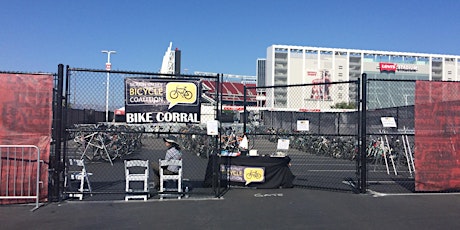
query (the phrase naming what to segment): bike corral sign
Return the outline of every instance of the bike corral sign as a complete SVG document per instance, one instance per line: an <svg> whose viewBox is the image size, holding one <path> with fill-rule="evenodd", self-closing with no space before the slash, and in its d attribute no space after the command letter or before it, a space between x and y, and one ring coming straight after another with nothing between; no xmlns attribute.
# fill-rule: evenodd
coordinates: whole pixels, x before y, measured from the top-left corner
<svg viewBox="0 0 460 230"><path fill-rule="evenodd" d="M161 123L166 122L189 123L200 123L200 98L201 86L198 80L157 79L136 78L125 78L125 97L126 123Z"/></svg>

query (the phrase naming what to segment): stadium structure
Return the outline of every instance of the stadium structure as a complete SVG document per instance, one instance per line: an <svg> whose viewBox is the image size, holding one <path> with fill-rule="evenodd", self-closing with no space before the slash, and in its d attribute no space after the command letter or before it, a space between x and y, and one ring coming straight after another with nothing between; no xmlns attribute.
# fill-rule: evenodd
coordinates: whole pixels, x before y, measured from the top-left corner
<svg viewBox="0 0 460 230"><path fill-rule="evenodd" d="M225 110L242 110L244 102L244 87L256 87L256 77L254 76L243 75L229 74L222 74L221 90L222 98L222 102L225 106L224 107ZM216 85L214 81L208 80L202 80L204 92L202 96L205 98L212 98L212 101L215 101ZM246 95L247 99L247 105L251 106L255 106L256 102L256 93L255 89L249 89ZM217 76L219 73L207 72L203 72L195 71L194 74L196 76Z"/></svg>
<svg viewBox="0 0 460 230"><path fill-rule="evenodd" d="M311 84L329 82L342 82L358 80L364 72L369 79L412 80L453 81L460 81L459 66L460 56L450 55L418 53L385 51L311 47L307 46L273 45L267 48L267 55L265 63L265 86ZM266 105L270 108L283 108L314 107L318 105L318 100L310 100L310 95L293 92L288 88L281 89L275 88L271 92L267 91L267 98ZM348 86L334 89L329 98L322 98L322 107L328 108L335 103L348 100L350 98L356 98L358 88L353 83ZM396 98L390 103L385 100L379 101L381 107L401 106L396 103L410 104L413 99L414 92L410 86L400 96L405 98ZM400 84L399 88L404 88L404 84ZM298 104L299 99L305 103ZM377 96L372 100L379 100Z"/></svg>

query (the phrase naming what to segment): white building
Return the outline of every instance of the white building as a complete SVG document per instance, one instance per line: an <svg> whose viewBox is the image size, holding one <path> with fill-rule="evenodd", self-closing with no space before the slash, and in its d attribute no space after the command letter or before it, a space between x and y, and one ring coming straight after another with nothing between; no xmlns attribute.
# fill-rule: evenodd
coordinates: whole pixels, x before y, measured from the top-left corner
<svg viewBox="0 0 460 230"><path fill-rule="evenodd" d="M369 79L390 79L460 81L459 61L460 56L433 54L400 52L380 51L313 47L301 46L271 45L267 50L265 82L267 86L309 84L315 83L355 81L360 78L362 74L366 73ZM349 84L345 87L336 87L331 90L327 89L328 95L323 95L325 90L323 83L322 88L306 87L302 90L292 87L267 89L267 106L275 108L329 108L337 102L347 102L352 98L356 98L357 92L356 84ZM413 97L413 91L408 91L401 96L407 101L408 97ZM322 93L315 95L317 91Z"/></svg>

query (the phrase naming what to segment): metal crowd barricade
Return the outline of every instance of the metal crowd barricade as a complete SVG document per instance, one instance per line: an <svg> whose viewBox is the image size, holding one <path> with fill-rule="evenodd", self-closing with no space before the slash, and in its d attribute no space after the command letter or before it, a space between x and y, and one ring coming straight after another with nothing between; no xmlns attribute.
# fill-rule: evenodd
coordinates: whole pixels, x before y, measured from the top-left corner
<svg viewBox="0 0 460 230"><path fill-rule="evenodd" d="M35 207L30 211L33 211L39 207L39 195L40 173L40 151L38 147L34 145L0 145L0 200L10 200L14 199L19 200L35 199Z"/></svg>

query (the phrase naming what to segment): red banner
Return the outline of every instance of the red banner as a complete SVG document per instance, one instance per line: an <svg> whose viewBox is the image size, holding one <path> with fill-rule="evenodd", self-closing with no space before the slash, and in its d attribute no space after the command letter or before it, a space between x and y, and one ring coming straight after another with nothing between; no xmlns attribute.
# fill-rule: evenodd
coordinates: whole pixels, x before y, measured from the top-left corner
<svg viewBox="0 0 460 230"><path fill-rule="evenodd" d="M416 191L447 191L460 190L460 101L459 97L460 87L460 83L456 82L437 82L417 81L416 85L415 104L415 154L414 152L416 173L415 180L415 187Z"/></svg>
<svg viewBox="0 0 460 230"><path fill-rule="evenodd" d="M0 145L34 145L38 147L40 151L40 159L45 163L41 163L40 174L40 180L43 184L40 187L40 200L45 201L48 195L48 166L50 150L52 119L53 89L53 75L31 74L0 74L0 110L2 115L0 119ZM25 160L16 158L10 159L3 155L0 160L1 174L1 181L0 194L12 194L14 186L21 187L20 183L25 183L18 180L15 181L7 180L7 176L13 172L21 172L12 161ZM3 200L2 203L16 203L22 201L16 200ZM21 174L16 177L20 178Z"/></svg>
<svg viewBox="0 0 460 230"><path fill-rule="evenodd" d="M381 62L380 64L379 62L380 71L396 72L397 66L397 64L393 63L385 63Z"/></svg>

